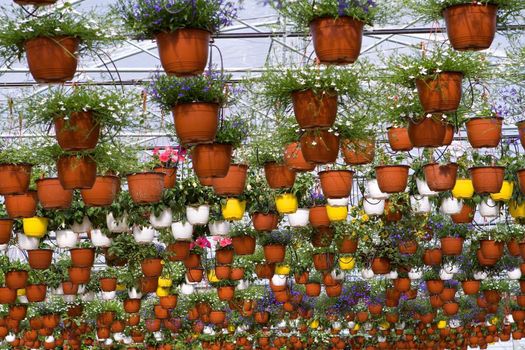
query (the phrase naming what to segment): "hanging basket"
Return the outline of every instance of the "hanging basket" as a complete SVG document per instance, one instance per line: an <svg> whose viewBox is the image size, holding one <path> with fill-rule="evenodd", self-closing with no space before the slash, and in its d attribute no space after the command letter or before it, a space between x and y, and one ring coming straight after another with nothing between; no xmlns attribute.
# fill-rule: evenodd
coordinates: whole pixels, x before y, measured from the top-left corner
<svg viewBox="0 0 525 350"><path fill-rule="evenodd" d="M60 147L66 151L72 151L93 150L96 146L98 142L100 133L100 124L96 122L91 111L86 112L74 112L67 116L67 120L64 116L54 118L55 136Z"/></svg>
<svg viewBox="0 0 525 350"><path fill-rule="evenodd" d="M318 173L319 175L321 186L323 193L326 198L342 198L349 197L351 192L354 172L349 170L331 170L327 171L322 171Z"/></svg>
<svg viewBox="0 0 525 350"><path fill-rule="evenodd" d="M285 189L293 187L295 181L296 175L295 171L289 168L284 164L280 164L273 162L265 163L264 166L265 177L270 188L275 189Z"/></svg>
<svg viewBox="0 0 525 350"><path fill-rule="evenodd" d="M354 140L344 139L341 146L344 160L347 165L362 165L371 163L374 159L375 155L375 140Z"/></svg>
<svg viewBox="0 0 525 350"><path fill-rule="evenodd" d="M454 188L456 181L458 166L458 164L454 163L443 165L436 163L426 164L423 168L426 182L427 182L429 188L433 191L439 192L452 190Z"/></svg>
<svg viewBox="0 0 525 350"><path fill-rule="evenodd" d="M200 143L206 143L213 142L217 133L219 110L219 105L214 103L203 103L196 102L192 103L183 103L175 105L172 109L176 133L182 145L188 145Z"/></svg>
<svg viewBox="0 0 525 350"><path fill-rule="evenodd" d="M208 61L209 45L211 37L211 33L207 31L199 29L184 28L169 32L164 32L158 33L155 37L157 44L161 63L165 71L168 75L187 76L202 74Z"/></svg>
<svg viewBox="0 0 525 350"><path fill-rule="evenodd" d="M296 91L292 93L292 100L295 117L301 129L324 128L332 127L335 121L337 114L337 95L335 91L320 92L317 94L312 90L305 90L303 91Z"/></svg>
<svg viewBox="0 0 525 350"><path fill-rule="evenodd" d="M387 135L390 146L393 151L411 151L414 146L411 141L408 132L408 128L403 128L389 127Z"/></svg>
<svg viewBox="0 0 525 350"><path fill-rule="evenodd" d="M305 159L302 151L299 142L294 142L287 145L284 152L284 159L285 165L289 168L298 172L307 172L311 171L315 169L315 164L309 162Z"/></svg>
<svg viewBox="0 0 525 350"><path fill-rule="evenodd" d="M85 156L77 156L73 155L71 156L61 156L57 162L57 167L58 177L63 188L67 190L80 189L88 189L94 186L96 178L96 173L97 167L96 163L89 155Z"/></svg>
<svg viewBox="0 0 525 350"><path fill-rule="evenodd" d="M300 143L304 158L309 162L317 164L323 164L334 163L337 158L339 150L339 136L326 130L308 130L301 136Z"/></svg>
<svg viewBox="0 0 525 350"><path fill-rule="evenodd" d="M405 165L385 165L383 166L378 166L375 168L378 184L381 191L387 193L394 193L403 192L407 186L408 178L408 174L410 167Z"/></svg>
<svg viewBox="0 0 525 350"><path fill-rule="evenodd" d="M442 146L446 135L447 127L443 121L434 119L436 117L424 117L420 122L416 122L409 118L408 134L411 142L414 147L438 147Z"/></svg>
<svg viewBox="0 0 525 350"><path fill-rule="evenodd" d="M175 187L176 180L177 176L177 168L175 167L155 167L152 171L159 172L165 174L164 179L164 188L166 189L170 189Z"/></svg>
<svg viewBox="0 0 525 350"><path fill-rule="evenodd" d="M492 148L497 147L501 140L503 119L502 117L493 117L489 118L477 117L468 120L466 124L468 141L473 148Z"/></svg>
<svg viewBox="0 0 525 350"><path fill-rule="evenodd" d="M420 79L416 79L416 85L418 92L420 101L423 107L425 113L438 113L453 112L458 109L462 94L462 84L463 74L458 72L444 72L439 74L433 79L428 79L424 80Z"/></svg>
<svg viewBox="0 0 525 350"><path fill-rule="evenodd" d="M40 83L59 83L72 80L76 72L78 61L77 55L79 44L79 38L60 36L58 37L39 37L27 40L24 44L29 70L35 80Z"/></svg>
<svg viewBox="0 0 525 350"><path fill-rule="evenodd" d="M484 167L473 167L469 169L472 181L473 186L476 193L481 194L492 193L496 193L500 192L503 185L505 167L499 166L486 166Z"/></svg>
<svg viewBox="0 0 525 350"><path fill-rule="evenodd" d="M459 5L447 7L443 12L443 16L446 24L448 37L451 44L454 49L459 51L472 50L481 50L488 49L491 45L495 36L497 24L497 6L492 4L486 4L480 5L476 3L468 3Z"/></svg>
<svg viewBox="0 0 525 350"><path fill-rule="evenodd" d="M353 19L349 17L344 16L336 18L324 17L313 20L310 24L310 29L316 55L321 63L338 64L346 64L355 62L359 56L361 48L364 22Z"/></svg>
<svg viewBox="0 0 525 350"><path fill-rule="evenodd" d="M87 206L99 207L108 206L112 204L117 195L120 190L120 179L118 176L110 175L104 176L97 176L94 184L91 189L85 189L81 190L81 195L84 202Z"/></svg>
<svg viewBox="0 0 525 350"><path fill-rule="evenodd" d="M38 199L40 203L44 209L66 209L70 207L72 202L73 196L73 190L65 190L62 186L58 178L44 178L36 181Z"/></svg>
<svg viewBox="0 0 525 350"><path fill-rule="evenodd" d="M194 171L199 178L225 177L227 174L230 166L232 154L232 146L229 144L223 144L216 143L212 144L200 144L194 147L192 154L192 162Z"/></svg>
<svg viewBox="0 0 525 350"><path fill-rule="evenodd" d="M29 186L31 175L32 169L32 165L28 164L0 164L0 195L17 194L21 194L27 192Z"/></svg>
<svg viewBox="0 0 525 350"><path fill-rule="evenodd" d="M5 205L7 213L10 218L18 218L31 217L35 216L38 200L36 191L29 191L25 194L7 195L5 197Z"/></svg>
<svg viewBox="0 0 525 350"><path fill-rule="evenodd" d="M161 200L164 189L164 173L154 172L146 172L144 173L139 173L128 175L127 177L129 192L134 203L139 204L152 203L156 203Z"/></svg>
<svg viewBox="0 0 525 350"><path fill-rule="evenodd" d="M248 166L244 164L231 164L227 173L225 177L219 178L212 178L212 184L213 188L216 194L220 196L234 196L241 195L244 191L246 183L247 173Z"/></svg>
<svg viewBox="0 0 525 350"><path fill-rule="evenodd" d="M27 251L28 255L28 263L32 269L43 270L49 268L51 265L52 260L53 250L49 249L35 249Z"/></svg>

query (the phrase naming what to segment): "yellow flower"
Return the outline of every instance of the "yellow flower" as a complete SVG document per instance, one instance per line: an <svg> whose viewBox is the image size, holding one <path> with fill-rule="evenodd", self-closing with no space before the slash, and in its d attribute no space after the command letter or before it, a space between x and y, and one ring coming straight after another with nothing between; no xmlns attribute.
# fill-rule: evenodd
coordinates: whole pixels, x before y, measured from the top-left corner
<svg viewBox="0 0 525 350"><path fill-rule="evenodd" d="M319 321L317 320L313 320L310 324L310 328L315 329L317 329L319 326Z"/></svg>
<svg viewBox="0 0 525 350"><path fill-rule="evenodd" d="M369 221L369 216L367 214L363 214L361 217L361 220L365 222Z"/></svg>
<svg viewBox="0 0 525 350"><path fill-rule="evenodd" d="M26 292L25 288L21 288L23 289L18 289L17 292L17 296L23 296L27 293Z"/></svg>

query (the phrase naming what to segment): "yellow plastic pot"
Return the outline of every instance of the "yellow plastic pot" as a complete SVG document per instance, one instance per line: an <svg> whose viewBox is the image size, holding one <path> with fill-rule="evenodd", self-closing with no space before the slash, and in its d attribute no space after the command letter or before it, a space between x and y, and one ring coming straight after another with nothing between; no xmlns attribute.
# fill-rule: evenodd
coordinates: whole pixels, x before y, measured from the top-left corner
<svg viewBox="0 0 525 350"><path fill-rule="evenodd" d="M346 206L331 206L327 205L326 208L328 217L331 222L344 221L347 219L348 213L348 207Z"/></svg>
<svg viewBox="0 0 525 350"><path fill-rule="evenodd" d="M390 328L390 323L386 321L384 321L380 323L379 326L381 330L386 330Z"/></svg>
<svg viewBox="0 0 525 350"><path fill-rule="evenodd" d="M443 329L447 327L447 321L445 320L440 320L437 325L438 330L439 329Z"/></svg>
<svg viewBox="0 0 525 350"><path fill-rule="evenodd" d="M310 324L310 328L313 329L317 329L319 326L319 322L316 318L316 320L313 320Z"/></svg>
<svg viewBox="0 0 525 350"><path fill-rule="evenodd" d="M160 277L158 279L158 287L167 288L171 287L172 285L172 280L170 278L166 278Z"/></svg>
<svg viewBox="0 0 525 350"><path fill-rule="evenodd" d="M29 237L41 238L47 233L48 219L41 217L33 217L31 218L23 218L23 230L25 235Z"/></svg>
<svg viewBox="0 0 525 350"><path fill-rule="evenodd" d="M514 183L510 181L503 181L503 184L501 189L500 192L490 194L490 197L495 201L507 201L511 198L513 191L514 187Z"/></svg>
<svg viewBox="0 0 525 350"><path fill-rule="evenodd" d="M277 265L275 268L275 274L282 275L289 275L291 270L289 265L282 264L284 265Z"/></svg>
<svg viewBox="0 0 525 350"><path fill-rule="evenodd" d="M126 290L126 286L123 284L117 284L116 291L124 291Z"/></svg>
<svg viewBox="0 0 525 350"><path fill-rule="evenodd" d="M509 212L510 214L513 218L518 219L525 218L525 202L521 204L517 204L517 203L513 201L509 203Z"/></svg>
<svg viewBox="0 0 525 350"><path fill-rule="evenodd" d="M231 333L235 332L236 328L234 325L228 325L228 328L227 328L230 333Z"/></svg>
<svg viewBox="0 0 525 350"><path fill-rule="evenodd" d="M17 296L22 296L26 295L26 289L24 288L20 288L22 289L17 289Z"/></svg>
<svg viewBox="0 0 525 350"><path fill-rule="evenodd" d="M228 198L225 205L222 206L222 214L225 220L234 221L241 220L244 215L245 210L246 206L246 201L241 201L235 198Z"/></svg>
<svg viewBox="0 0 525 350"><path fill-rule="evenodd" d="M358 331L360 329L360 325L357 323L356 323L353 328L354 331Z"/></svg>
<svg viewBox="0 0 525 350"><path fill-rule="evenodd" d="M454 198L459 199L471 199L474 193L474 188L472 182L472 180L468 179L457 179L454 187L452 190L452 194Z"/></svg>
<svg viewBox="0 0 525 350"><path fill-rule="evenodd" d="M355 266L355 258L351 256L341 256L338 261L339 265L339 267L343 270L352 270Z"/></svg>
<svg viewBox="0 0 525 350"><path fill-rule="evenodd" d="M281 214L291 214L296 212L298 208L298 202L296 196L293 194L288 193L277 196L275 200L277 211Z"/></svg>
<svg viewBox="0 0 525 350"><path fill-rule="evenodd" d="M214 269L212 269L208 271L207 276L209 282L214 283L221 281L217 278L217 277L215 273Z"/></svg>
<svg viewBox="0 0 525 350"><path fill-rule="evenodd" d="M169 288L157 287L156 294L159 297L168 296L169 294Z"/></svg>

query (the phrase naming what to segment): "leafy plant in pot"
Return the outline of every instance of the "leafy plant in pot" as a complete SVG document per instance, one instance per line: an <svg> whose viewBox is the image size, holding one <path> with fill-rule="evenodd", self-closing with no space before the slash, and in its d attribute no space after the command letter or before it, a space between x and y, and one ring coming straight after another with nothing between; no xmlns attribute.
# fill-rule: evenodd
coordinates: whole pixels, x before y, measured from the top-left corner
<svg viewBox="0 0 525 350"><path fill-rule="evenodd" d="M293 186L296 178L296 170L289 168L285 161L282 148L268 136L258 135L250 144L249 163L254 168L259 168L263 165L265 177L269 187L272 189L288 189Z"/></svg>
<svg viewBox="0 0 525 350"><path fill-rule="evenodd" d="M76 71L79 55L88 52L96 52L108 45L113 43L120 38L113 29L114 18L109 15L101 16L92 11L81 16L76 14L72 6L68 4L42 16L36 16L28 19L25 12L21 9L14 9L11 13L5 12L2 19L3 26L0 38L1 49L0 54L9 65L26 54L29 69L33 77L37 82L48 83L55 83L64 82L72 79Z"/></svg>
<svg viewBox="0 0 525 350"><path fill-rule="evenodd" d="M197 75L203 72L208 60L208 47L212 35L225 26L229 25L236 16L238 7L237 3L231 1L219 2L210 2L203 0L198 0L190 6L183 0L172 1L164 0L154 3L143 0L126 0L114 5L114 10L123 20L124 28L140 38L145 39L156 39L161 63L167 74L180 76Z"/></svg>
<svg viewBox="0 0 525 350"><path fill-rule="evenodd" d="M292 237L290 231L281 231L275 230L271 232L264 234L260 237L260 243L263 247L264 253L265 258L268 263L279 263L284 261L287 246L290 242Z"/></svg>
<svg viewBox="0 0 525 350"><path fill-rule="evenodd" d="M328 0L316 2L309 0L302 0L293 2L277 1L271 1L270 4L286 17L292 20L302 33L309 27L311 33L315 51L318 58L322 63L341 64L346 64L355 62L360 54L363 26L371 23L380 16L380 9L375 3L362 1L358 2L346 1L339 2Z"/></svg>
<svg viewBox="0 0 525 350"><path fill-rule="evenodd" d="M389 193L397 193L405 191L408 181L408 172L410 168L409 166L402 164L406 157L402 154L392 157L381 151L376 157L375 163L380 165L375 166L375 172L379 187L382 192Z"/></svg>
<svg viewBox="0 0 525 350"><path fill-rule="evenodd" d="M279 221L279 215L276 209L275 201L273 192L271 190L260 174L250 174L247 188L245 195L247 202L247 210L252 219L253 225L256 231L271 231L277 228Z"/></svg>
<svg viewBox="0 0 525 350"><path fill-rule="evenodd" d="M341 149L344 160L347 165L364 165L373 161L375 156L375 150L376 146L375 141L375 132L370 127L374 122L372 116L365 118L360 118L356 115L345 114L338 122L335 127L341 139Z"/></svg>
<svg viewBox="0 0 525 350"><path fill-rule="evenodd" d="M391 58L388 63L389 70L393 73L389 78L392 82L403 85L409 88L417 88L421 104L425 113L438 113L453 112L458 109L462 94L462 82L463 78L477 79L482 78L487 70L487 61L484 55L473 53L458 52L450 49L436 48L430 53L425 50L421 56L407 55L401 55Z"/></svg>
<svg viewBox="0 0 525 350"><path fill-rule="evenodd" d="M0 176L3 180L0 186L0 195L19 194L26 193L29 189L32 176L32 172L33 164L37 164L39 160L35 156L34 150L39 146L35 144L27 144L17 139L17 145L11 144L12 145L6 144L2 150L0 150Z"/></svg>
<svg viewBox="0 0 525 350"><path fill-rule="evenodd" d="M315 168L315 164L309 162L304 158L299 141L300 141L301 131L295 124L293 117L277 117L278 122L275 131L275 137L272 138L272 144L275 148L280 143L284 149L284 153L283 160L286 167L297 172L306 172L311 171ZM268 170L272 170L269 167ZM265 171L267 170L265 166Z"/></svg>
<svg viewBox="0 0 525 350"><path fill-rule="evenodd" d="M457 256L462 254L464 240L470 237L473 230L472 224L457 224L448 218L440 215L436 215L429 218L428 225L432 232L440 239L442 254L448 256Z"/></svg>
<svg viewBox="0 0 525 350"><path fill-rule="evenodd" d="M257 232L249 226L244 226L240 224L236 224L231 228L229 235L232 239L232 244L234 249L235 255L250 255L254 253L256 245L256 240Z"/></svg>

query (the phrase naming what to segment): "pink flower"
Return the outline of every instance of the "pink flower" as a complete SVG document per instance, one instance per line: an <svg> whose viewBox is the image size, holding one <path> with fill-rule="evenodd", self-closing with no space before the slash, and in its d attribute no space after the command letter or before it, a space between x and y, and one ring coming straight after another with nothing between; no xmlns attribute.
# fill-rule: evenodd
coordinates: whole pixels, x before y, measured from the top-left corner
<svg viewBox="0 0 525 350"><path fill-rule="evenodd" d="M164 151L164 152L160 154L159 159L160 161L164 163L169 161L170 157L170 154L166 151Z"/></svg>
<svg viewBox="0 0 525 350"><path fill-rule="evenodd" d="M219 245L222 247L226 247L232 244L232 239L228 237L226 238L224 238L219 241Z"/></svg>
<svg viewBox="0 0 525 350"><path fill-rule="evenodd" d="M211 248L211 244L210 243L206 238L207 237L200 236L202 237L198 237L195 241L195 244L201 248Z"/></svg>
<svg viewBox="0 0 525 350"><path fill-rule="evenodd" d="M153 155L158 155L159 153L159 148L157 147L155 147L153 151Z"/></svg>

